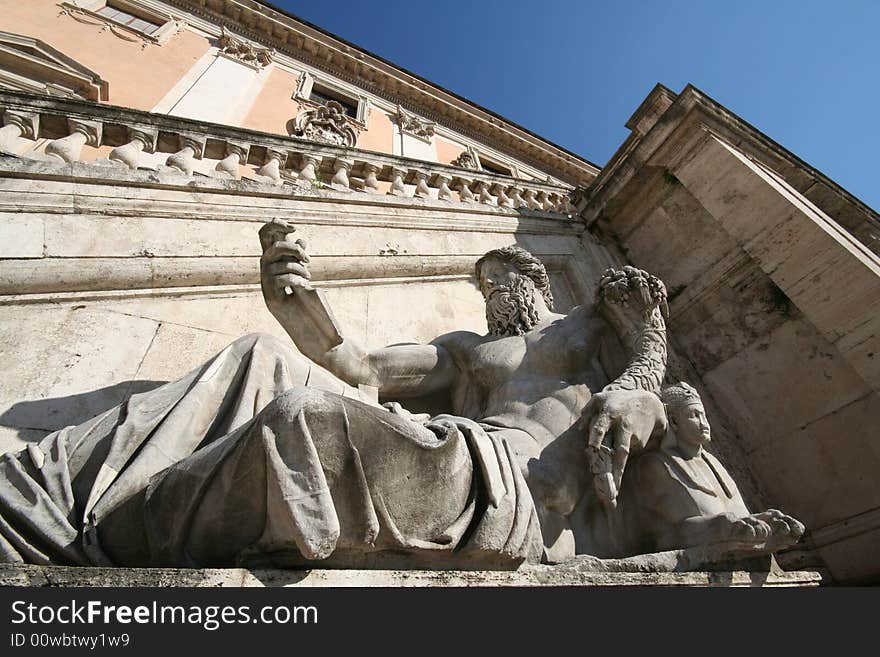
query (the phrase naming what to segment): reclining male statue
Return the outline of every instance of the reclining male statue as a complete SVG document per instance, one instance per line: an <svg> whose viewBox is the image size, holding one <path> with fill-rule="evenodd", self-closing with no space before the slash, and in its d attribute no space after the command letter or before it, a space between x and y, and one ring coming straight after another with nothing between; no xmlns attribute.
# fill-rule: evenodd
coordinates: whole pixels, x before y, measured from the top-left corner
<svg viewBox="0 0 880 657"><path fill-rule="evenodd" d="M299 350L263 334L242 337L186 377L141 394L79 426L62 429L0 461L0 562L198 567L264 563L284 566L513 568L525 561L560 561L575 555L572 513L586 494L613 510L629 454L655 446L666 430L666 415L658 393L665 371L665 289L658 279L630 267L603 276L597 306L579 306L566 315L554 314L548 276L538 260L517 246L490 251L476 263L476 276L486 302L488 336L462 331L442 335L426 345L395 345L369 352L341 335L311 285L304 242L283 237L295 228L273 220L262 229L261 281L265 302ZM441 391L451 393L451 414L427 418L412 416L397 402L380 406L377 399L417 399ZM615 333L631 340L632 354L613 382L602 347Z"/></svg>

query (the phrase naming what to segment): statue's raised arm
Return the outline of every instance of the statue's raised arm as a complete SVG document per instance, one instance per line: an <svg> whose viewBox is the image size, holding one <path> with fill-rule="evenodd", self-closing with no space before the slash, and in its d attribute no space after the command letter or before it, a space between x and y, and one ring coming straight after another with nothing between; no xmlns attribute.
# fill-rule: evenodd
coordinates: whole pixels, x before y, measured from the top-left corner
<svg viewBox="0 0 880 657"><path fill-rule="evenodd" d="M261 287L267 307L289 335L300 352L350 385L374 387L387 394L413 396L449 386L455 371L454 364L445 349L436 345L402 345L369 351L355 340L344 336L321 292L312 286L306 242L303 238L293 238L297 227L289 221L274 219L261 228L259 235L263 253L261 259Z"/></svg>
<svg viewBox="0 0 880 657"><path fill-rule="evenodd" d="M597 308L625 343L629 344L631 355L626 369L599 393L594 394L584 414L588 435L587 452L597 494L605 504L614 507L630 451L642 451L653 438L659 438L666 431L666 416L658 393L666 372L667 342L664 317L668 314L666 288L659 278L637 268L626 266L620 270L608 269L599 281L596 299Z"/></svg>

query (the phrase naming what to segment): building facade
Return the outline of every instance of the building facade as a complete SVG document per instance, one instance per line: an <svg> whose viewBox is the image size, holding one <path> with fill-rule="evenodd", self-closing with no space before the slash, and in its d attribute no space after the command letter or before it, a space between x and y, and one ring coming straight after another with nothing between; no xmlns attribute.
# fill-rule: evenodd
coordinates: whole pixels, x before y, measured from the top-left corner
<svg viewBox="0 0 880 657"><path fill-rule="evenodd" d="M717 448L753 506L784 508L810 528L802 543L778 557L785 567L824 567L835 582L871 581L879 577L880 491L874 476L880 464L880 330L874 309L880 300L880 219L869 207L696 89L654 88L626 124L632 134L602 169L493 113L295 17L256 0L0 0L4 20L0 40L0 345L4 375L0 384L0 450L15 450L187 372L242 334L259 331L286 336L264 306L259 287L259 227L273 216L292 221L309 244L313 276L327 296L341 326L372 348L395 342L423 342L453 328L486 332L482 299L473 281L473 262L487 250L516 243L546 262L559 311L590 302L604 269L630 263L661 276L669 291L670 370L699 387L712 419Z"/></svg>

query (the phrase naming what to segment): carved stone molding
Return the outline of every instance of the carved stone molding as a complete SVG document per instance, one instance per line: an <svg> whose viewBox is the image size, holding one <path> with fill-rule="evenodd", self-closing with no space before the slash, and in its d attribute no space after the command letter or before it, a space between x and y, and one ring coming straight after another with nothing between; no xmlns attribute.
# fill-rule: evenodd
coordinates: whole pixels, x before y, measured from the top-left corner
<svg viewBox="0 0 880 657"><path fill-rule="evenodd" d="M43 41L26 35L0 31L0 59L4 60L0 72L0 85L11 89L63 97L78 97L95 101L108 101L109 84L93 71L74 59L55 49Z"/></svg>
<svg viewBox="0 0 880 657"><path fill-rule="evenodd" d="M260 68L262 68L272 63L275 53L275 49L264 48L234 36L227 31L225 27L221 26L221 35L219 39L219 45L221 52L242 62Z"/></svg>
<svg viewBox="0 0 880 657"><path fill-rule="evenodd" d="M141 43L141 47L145 48L150 45L160 45L176 34L185 26L185 22L175 20L167 14L159 14L134 0L125 0L120 2L119 8L125 10L134 9L152 21L161 21L161 27L151 35L146 34L116 22L100 14L96 10L104 6L103 1L94 6L82 6L75 1L71 2L62 2L57 5L61 10L58 16L68 16L79 23L101 27L101 32L106 31L123 40L135 43Z"/></svg>
<svg viewBox="0 0 880 657"><path fill-rule="evenodd" d="M356 145L359 132L347 120L341 105L335 101L329 101L327 105L301 111L296 117L294 135L312 141L346 147L352 147Z"/></svg>
<svg viewBox="0 0 880 657"><path fill-rule="evenodd" d="M317 108L323 104L312 99L311 95L313 90L343 99L355 106L355 112L354 116L348 116L348 120L362 128L366 128L370 113L370 103L367 97L361 93L356 92L337 84L330 79L322 77L318 78L306 71L302 71L297 81L297 86L292 96L300 105L304 105L310 108Z"/></svg>
<svg viewBox="0 0 880 657"><path fill-rule="evenodd" d="M402 133L413 136L430 144L432 137L433 139L436 124L421 118L413 114L406 112L398 103L396 113L396 118L399 129Z"/></svg>
<svg viewBox="0 0 880 657"><path fill-rule="evenodd" d="M150 128L139 129L135 128L128 128L128 142L113 149L109 154L108 159L121 163L136 171L140 163L140 155L142 151L150 152L154 152L158 136L158 130Z"/></svg>
<svg viewBox="0 0 880 657"><path fill-rule="evenodd" d="M6 110L2 115L3 126L15 125L19 130L19 136L28 139L34 140L38 138L39 132L39 122L40 118L39 114L30 112L23 112Z"/></svg>

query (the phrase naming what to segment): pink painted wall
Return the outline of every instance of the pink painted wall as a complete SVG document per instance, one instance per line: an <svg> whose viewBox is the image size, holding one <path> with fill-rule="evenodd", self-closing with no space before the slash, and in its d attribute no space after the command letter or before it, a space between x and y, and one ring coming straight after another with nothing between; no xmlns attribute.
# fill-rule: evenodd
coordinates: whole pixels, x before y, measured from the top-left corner
<svg viewBox="0 0 880 657"><path fill-rule="evenodd" d="M128 42L99 26L80 23L69 16L61 15L56 0L0 0L0 29L37 38L89 68L109 83L109 100L110 104L150 111L157 103L210 47L208 40L185 29L170 38L162 45L152 45L142 48L141 42Z"/></svg>
<svg viewBox="0 0 880 657"><path fill-rule="evenodd" d="M296 117L299 110L299 105L292 97L297 85L297 74L275 67L269 74L268 78L256 99L250 111L242 123L241 127L282 135L288 135L287 122Z"/></svg>

